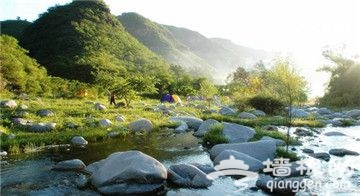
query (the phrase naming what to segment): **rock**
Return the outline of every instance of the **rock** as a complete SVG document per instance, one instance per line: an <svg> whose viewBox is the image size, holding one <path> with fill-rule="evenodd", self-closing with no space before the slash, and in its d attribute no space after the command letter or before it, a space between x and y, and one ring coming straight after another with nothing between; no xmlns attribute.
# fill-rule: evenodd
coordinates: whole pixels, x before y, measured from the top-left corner
<svg viewBox="0 0 360 196"><path fill-rule="evenodd" d="M265 140L261 140L263 141L249 142L245 143L227 144L219 144L212 147L210 151L210 156L213 161L222 151L227 150L232 150L240 152L248 155L263 162L267 160L268 159L273 160L275 156L276 149L276 145L273 141Z"/></svg>
<svg viewBox="0 0 360 196"><path fill-rule="evenodd" d="M188 163L196 167L202 171L203 172L207 174L211 173L216 171L212 165L207 165L196 163Z"/></svg>
<svg viewBox="0 0 360 196"><path fill-rule="evenodd" d="M5 100L0 102L0 106L3 108L8 108L13 109L17 107L17 104L15 100Z"/></svg>
<svg viewBox="0 0 360 196"><path fill-rule="evenodd" d="M326 136L347 136L347 135L340 132L339 132L331 131L333 132L327 132L323 134Z"/></svg>
<svg viewBox="0 0 360 196"><path fill-rule="evenodd" d="M273 125L266 125L261 128L268 131L278 131L278 127Z"/></svg>
<svg viewBox="0 0 360 196"><path fill-rule="evenodd" d="M292 109L292 112L291 110L292 117L297 118L306 118L310 116L310 113L305 111L306 110L300 109Z"/></svg>
<svg viewBox="0 0 360 196"><path fill-rule="evenodd" d="M280 139L276 139L268 136L264 136L259 140L267 140L274 141L276 144L276 146L285 146L286 145L285 141L284 141Z"/></svg>
<svg viewBox="0 0 360 196"><path fill-rule="evenodd" d="M30 131L37 132L44 132L54 130L56 127L56 123L35 123L30 125L29 124L28 128Z"/></svg>
<svg viewBox="0 0 360 196"><path fill-rule="evenodd" d="M140 131L151 132L153 129L153 125L151 121L147 119L143 118L140 119L132 122L128 125L128 126L131 131L136 132L142 132Z"/></svg>
<svg viewBox="0 0 360 196"><path fill-rule="evenodd" d="M210 132L211 127L215 126L216 125L222 125L216 120L212 119L208 119L206 120L200 125L199 129L195 132L194 133L195 136L200 137L204 136L209 130Z"/></svg>
<svg viewBox="0 0 360 196"><path fill-rule="evenodd" d="M51 168L54 170L69 171L73 171L73 170L77 171L82 170L87 166L79 159L71 159L73 160L68 160L59 162Z"/></svg>
<svg viewBox="0 0 360 196"><path fill-rule="evenodd" d="M323 153L319 153L309 154L309 155L315 158L324 160L328 162L330 159L330 155L327 153L321 152Z"/></svg>
<svg viewBox="0 0 360 196"><path fill-rule="evenodd" d="M80 126L75 123L71 122L67 122L65 126L68 128L73 129L75 129L79 127Z"/></svg>
<svg viewBox="0 0 360 196"><path fill-rule="evenodd" d="M88 140L87 142L82 136L74 136L71 140L72 145L77 146L84 146L88 144Z"/></svg>
<svg viewBox="0 0 360 196"><path fill-rule="evenodd" d="M17 117L23 118L29 116L29 113L26 111L21 110L23 111L18 111L16 114Z"/></svg>
<svg viewBox="0 0 360 196"><path fill-rule="evenodd" d="M189 128L187 124L183 121L181 121L179 126L176 128L175 128L174 132L177 133L183 133L187 132L187 131Z"/></svg>
<svg viewBox="0 0 360 196"><path fill-rule="evenodd" d="M44 117L55 116L55 113L52 111L47 109L43 109L38 111L37 110L37 115L41 117Z"/></svg>
<svg viewBox="0 0 360 196"><path fill-rule="evenodd" d="M293 184L299 184L297 185L303 184L307 184L303 182L305 178L297 177L287 178L283 178L275 179L270 176L260 174L258 179L256 182L256 186L263 190L264 191L271 193L275 195L295 195L296 193L296 189L301 187L300 186L296 187L292 186L286 186L284 185ZM306 191L306 187L303 188L302 191ZM284 186L279 186L281 184Z"/></svg>
<svg viewBox="0 0 360 196"><path fill-rule="evenodd" d="M357 156L360 154L357 152L353 151L342 148L338 148L340 149L331 149L329 152L329 154L342 157L346 155L352 155Z"/></svg>
<svg viewBox="0 0 360 196"><path fill-rule="evenodd" d="M25 127L31 125L32 125L32 121L30 120L25 119L21 118L13 118L12 121L15 125L19 126L23 126Z"/></svg>
<svg viewBox="0 0 360 196"><path fill-rule="evenodd" d="M236 160L240 160L244 162L245 164L249 166L249 169L246 170L251 171L257 171L263 168L264 168L264 166L262 162L248 155L237 151L231 150L223 150L219 155L215 157L214 161L214 165L220 165L220 163L221 161L230 159L230 156L233 156Z"/></svg>
<svg viewBox="0 0 360 196"><path fill-rule="evenodd" d="M122 115L117 115L115 118L116 121L121 122L125 122L126 118Z"/></svg>
<svg viewBox="0 0 360 196"><path fill-rule="evenodd" d="M228 115L233 116L231 115L236 115L237 111L236 113L236 110L233 109L225 106L223 106L219 111L220 114L223 115Z"/></svg>
<svg viewBox="0 0 360 196"><path fill-rule="evenodd" d="M302 151L305 153L310 154L314 153L314 150L310 149L303 149Z"/></svg>
<svg viewBox="0 0 360 196"><path fill-rule="evenodd" d="M116 131L111 131L107 133L107 136L113 138L114 138L120 135L120 132Z"/></svg>
<svg viewBox="0 0 360 196"><path fill-rule="evenodd" d="M175 184L176 185L181 187L192 188L206 188L210 186L211 186L212 182L211 180L207 178L206 174L198 168L193 165L187 164L181 164L177 165L171 165L168 171L168 181Z"/></svg>
<svg viewBox="0 0 360 196"><path fill-rule="evenodd" d="M75 182L78 188L85 188L89 182L89 180L84 174L80 174L76 180L76 182Z"/></svg>
<svg viewBox="0 0 360 196"><path fill-rule="evenodd" d="M10 140L15 138L16 136L16 135L12 133L8 135L7 138L8 139Z"/></svg>
<svg viewBox="0 0 360 196"><path fill-rule="evenodd" d="M289 172L286 176L286 178L295 177L303 176L307 176L311 174L311 169L304 163L300 164L296 162L289 162L291 163L286 162L291 165L284 167L289 168ZM265 172L265 174L268 174L274 177L274 175L273 171L268 171L270 172ZM272 167L270 168L275 168L273 167Z"/></svg>
<svg viewBox="0 0 360 196"><path fill-rule="evenodd" d="M251 113L245 112L241 112L238 116L239 118L248 119L256 119L257 118L256 115L255 115Z"/></svg>
<svg viewBox="0 0 360 196"><path fill-rule="evenodd" d="M131 195L145 193L150 193L155 191L163 186L163 184L167 178L167 172L165 167L157 160L139 151L127 151L125 152L117 152L110 155L105 159L89 165L86 170L91 172L91 182L97 189L100 193L108 195L113 194L121 195L124 194Z"/></svg>
<svg viewBox="0 0 360 196"><path fill-rule="evenodd" d="M170 121L175 122L183 121L186 122L189 127L194 129L195 131L199 129L200 126L203 122L203 120L199 118L191 116L175 116L177 117L172 117L170 120Z"/></svg>
<svg viewBox="0 0 360 196"><path fill-rule="evenodd" d="M229 143L233 143L246 142L252 138L255 134L255 130L249 127L233 123L231 123L223 122L224 130L223 128L223 133L225 137L229 140Z"/></svg>
<svg viewBox="0 0 360 196"><path fill-rule="evenodd" d="M109 127L113 124L112 123L109 119L103 119L99 120L99 125L102 127Z"/></svg>
<svg viewBox="0 0 360 196"><path fill-rule="evenodd" d="M346 114L351 117L353 118L357 118L360 117L360 109L353 109L355 110L348 111Z"/></svg>
<svg viewBox="0 0 360 196"><path fill-rule="evenodd" d="M317 110L317 113L320 115L328 115L333 113L329 110L330 109L325 108L321 108Z"/></svg>
<svg viewBox="0 0 360 196"><path fill-rule="evenodd" d="M266 113L264 111L260 110L256 110L252 111L253 114L257 116L266 116Z"/></svg>
<svg viewBox="0 0 360 196"><path fill-rule="evenodd" d="M294 132L295 135L300 136L313 136L313 133L309 130L305 128L299 127L301 128L296 128L296 130Z"/></svg>
<svg viewBox="0 0 360 196"><path fill-rule="evenodd" d="M94 106L94 108L95 110L104 111L107 109L106 106L100 103L96 103Z"/></svg>
<svg viewBox="0 0 360 196"><path fill-rule="evenodd" d="M22 103L19 107L19 109L23 110L27 110L28 108L28 106L23 104Z"/></svg>
<svg viewBox="0 0 360 196"><path fill-rule="evenodd" d="M5 151L0 151L0 156L7 156L8 153Z"/></svg>

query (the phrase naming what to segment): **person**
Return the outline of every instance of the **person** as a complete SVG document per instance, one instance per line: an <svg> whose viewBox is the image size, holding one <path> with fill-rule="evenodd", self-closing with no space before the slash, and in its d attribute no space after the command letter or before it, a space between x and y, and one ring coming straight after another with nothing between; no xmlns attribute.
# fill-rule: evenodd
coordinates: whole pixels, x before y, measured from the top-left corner
<svg viewBox="0 0 360 196"><path fill-rule="evenodd" d="M110 92L109 95L109 99L110 105L114 104L116 107L115 96L114 92Z"/></svg>

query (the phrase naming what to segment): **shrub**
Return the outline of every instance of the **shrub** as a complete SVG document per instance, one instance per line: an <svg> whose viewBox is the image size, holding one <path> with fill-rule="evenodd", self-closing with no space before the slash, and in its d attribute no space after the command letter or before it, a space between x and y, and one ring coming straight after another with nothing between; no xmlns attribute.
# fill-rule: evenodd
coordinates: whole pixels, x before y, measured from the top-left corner
<svg viewBox="0 0 360 196"><path fill-rule="evenodd" d="M223 135L223 125L219 124L221 125L215 125L211 127L210 131L205 134L203 138L203 144L210 147L216 145L216 144L227 143L229 142L227 138Z"/></svg>
<svg viewBox="0 0 360 196"><path fill-rule="evenodd" d="M273 114L280 111L284 106L284 104L279 100L272 97L260 96L256 96L249 99L248 100L248 104L255 108L263 111L267 113L268 114Z"/></svg>

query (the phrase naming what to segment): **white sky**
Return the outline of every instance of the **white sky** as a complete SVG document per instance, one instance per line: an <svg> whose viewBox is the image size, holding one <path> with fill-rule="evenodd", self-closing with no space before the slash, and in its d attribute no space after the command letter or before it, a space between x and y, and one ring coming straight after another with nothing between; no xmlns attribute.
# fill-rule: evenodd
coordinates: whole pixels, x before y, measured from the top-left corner
<svg viewBox="0 0 360 196"><path fill-rule="evenodd" d="M295 60L295 65L311 85L311 96L323 95L323 85L328 79L327 75L314 72L318 67L325 62L321 54L325 46L338 47L346 44L346 53L350 55L360 54L360 0L354 0L227 0L105 0L114 15L119 15L124 12L136 12L156 22L195 30L208 37L220 37L229 39L238 44L253 48L279 52L283 55L289 55ZM50 6L71 2L71 0L1 0L0 20L13 19L19 16L23 19L34 20Z"/></svg>

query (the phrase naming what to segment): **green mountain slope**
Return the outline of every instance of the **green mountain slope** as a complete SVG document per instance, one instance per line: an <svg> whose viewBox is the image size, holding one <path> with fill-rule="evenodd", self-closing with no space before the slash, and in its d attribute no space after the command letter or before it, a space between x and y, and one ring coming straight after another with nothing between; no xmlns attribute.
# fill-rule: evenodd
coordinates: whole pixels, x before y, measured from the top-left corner
<svg viewBox="0 0 360 196"><path fill-rule="evenodd" d="M173 64L177 64L181 65L191 71L195 75L209 75L209 72L214 71L212 67L205 61L190 51L188 47L183 44L176 39L170 31L163 26L152 21L136 13L124 13L118 17L119 19L127 31L131 34L151 50L164 58L168 62Z"/></svg>
<svg viewBox="0 0 360 196"><path fill-rule="evenodd" d="M1 30L1 34L4 34L9 35L18 39L21 37L24 31L27 27L31 25L31 22L29 22L25 20L5 20L7 21L2 21L0 22Z"/></svg>
<svg viewBox="0 0 360 196"><path fill-rule="evenodd" d="M47 12L43 14L30 26L24 32L21 44L30 51L30 55L38 60L40 64L46 67L49 74L69 79L74 79L84 82L101 84L105 86L113 84L127 78L133 77L134 74L162 78L161 74L167 74L170 66L158 56L140 43L125 30L117 18L111 14L109 9L102 0L92 1L75 1L71 3L63 6L57 6L49 8Z"/></svg>

